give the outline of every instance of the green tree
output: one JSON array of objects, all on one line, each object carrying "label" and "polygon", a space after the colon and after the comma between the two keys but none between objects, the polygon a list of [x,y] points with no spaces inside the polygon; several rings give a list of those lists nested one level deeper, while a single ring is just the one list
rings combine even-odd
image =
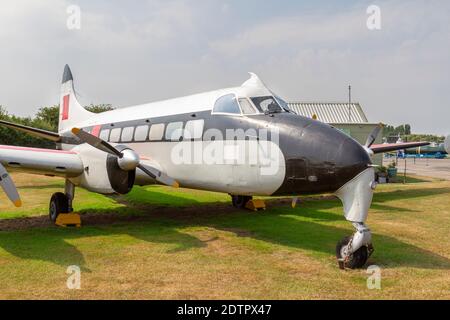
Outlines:
[{"label": "green tree", "polygon": [[53,105],[55,106],[47,107],[40,107],[38,111],[35,119],[46,123],[50,125],[51,131],[57,132],[58,127],[59,115],[59,105]]},{"label": "green tree", "polygon": [[103,104],[95,105],[91,104],[91,105],[85,107],[85,109],[91,112],[96,113],[100,113],[113,110],[116,109],[110,104]]},{"label": "green tree", "polygon": [[[55,132],[57,133],[59,117],[59,105],[53,105],[55,106],[40,107],[34,118],[28,117],[19,117],[12,115],[10,115],[4,107],[0,106],[0,119],[6,121]],[[2,126],[0,126],[0,144],[22,146],[28,147],[47,148],[55,149],[55,143],[51,141],[29,135],[19,131]],[[89,111],[97,113],[113,110],[113,106],[109,104],[91,105],[85,108],[89,110]]]}]

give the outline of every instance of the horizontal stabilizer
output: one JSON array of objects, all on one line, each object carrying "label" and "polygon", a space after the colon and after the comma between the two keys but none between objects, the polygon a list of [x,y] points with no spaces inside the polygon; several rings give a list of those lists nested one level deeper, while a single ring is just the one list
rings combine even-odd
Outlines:
[{"label": "horizontal stabilizer", "polygon": [[45,130],[22,125],[0,120],[0,125],[2,125],[11,129],[13,129],[21,131],[29,134],[35,136],[56,142],[60,142],[61,140],[61,136],[57,133]]}]

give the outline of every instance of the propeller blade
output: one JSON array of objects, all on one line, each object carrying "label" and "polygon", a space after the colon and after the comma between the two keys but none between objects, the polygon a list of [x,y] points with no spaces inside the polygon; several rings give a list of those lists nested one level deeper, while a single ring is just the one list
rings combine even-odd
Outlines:
[{"label": "propeller blade", "polygon": [[111,154],[116,156],[120,158],[122,158],[122,153],[112,146],[112,145],[105,141],[93,135],[78,128],[73,128],[71,132],[79,138],[79,139],[88,144],[100,150]]},{"label": "propeller blade", "polygon": [[365,146],[365,147],[370,148],[370,147],[375,141],[380,132],[383,127],[383,123],[382,125],[381,123],[376,127],[374,129],[369,135],[366,141]]},{"label": "propeller blade", "polygon": [[154,179],[155,179],[159,182],[165,185],[171,186],[177,188],[179,187],[179,183],[174,179],[155,168],[147,165],[139,164],[138,167],[140,169],[145,173]]},{"label": "propeller blade", "polygon": [[20,207],[22,204],[20,197],[16,188],[13,181],[12,180],[4,166],[0,163],[0,184],[3,189],[8,197],[13,203],[16,207]]}]

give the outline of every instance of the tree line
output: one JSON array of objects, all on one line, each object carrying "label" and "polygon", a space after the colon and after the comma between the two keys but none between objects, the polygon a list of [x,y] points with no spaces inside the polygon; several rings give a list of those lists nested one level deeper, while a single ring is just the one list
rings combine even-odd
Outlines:
[{"label": "tree line", "polygon": [[[0,120],[11,122],[45,130],[55,132],[58,130],[59,113],[59,105],[52,106],[44,107],[39,108],[37,113],[32,117],[20,117],[9,114],[4,106],[0,106]],[[44,139],[32,136],[23,132],[7,128],[0,125],[0,144],[5,145],[9,145],[30,147],[54,149],[56,146],[54,142]],[[95,105],[91,104],[91,105],[84,107],[89,111],[97,113],[113,110],[113,106],[109,104],[103,104]]]},{"label": "tree line", "polygon": [[442,143],[446,137],[442,136],[438,136],[429,134],[413,134],[411,130],[411,125],[407,124],[405,124],[395,127],[391,125],[385,125],[383,128],[383,137],[387,137],[400,136],[404,142],[411,141],[424,141]]}]

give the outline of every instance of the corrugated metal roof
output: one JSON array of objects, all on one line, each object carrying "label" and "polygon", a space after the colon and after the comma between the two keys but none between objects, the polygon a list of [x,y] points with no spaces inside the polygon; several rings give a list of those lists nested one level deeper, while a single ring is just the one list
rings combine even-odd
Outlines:
[{"label": "corrugated metal roof", "polygon": [[300,115],[311,118],[314,114],[317,116],[317,120],[327,123],[367,123],[368,121],[359,103],[351,103],[349,112],[349,103],[342,103],[340,102],[336,103],[314,102],[290,102],[288,104],[291,110]]}]

